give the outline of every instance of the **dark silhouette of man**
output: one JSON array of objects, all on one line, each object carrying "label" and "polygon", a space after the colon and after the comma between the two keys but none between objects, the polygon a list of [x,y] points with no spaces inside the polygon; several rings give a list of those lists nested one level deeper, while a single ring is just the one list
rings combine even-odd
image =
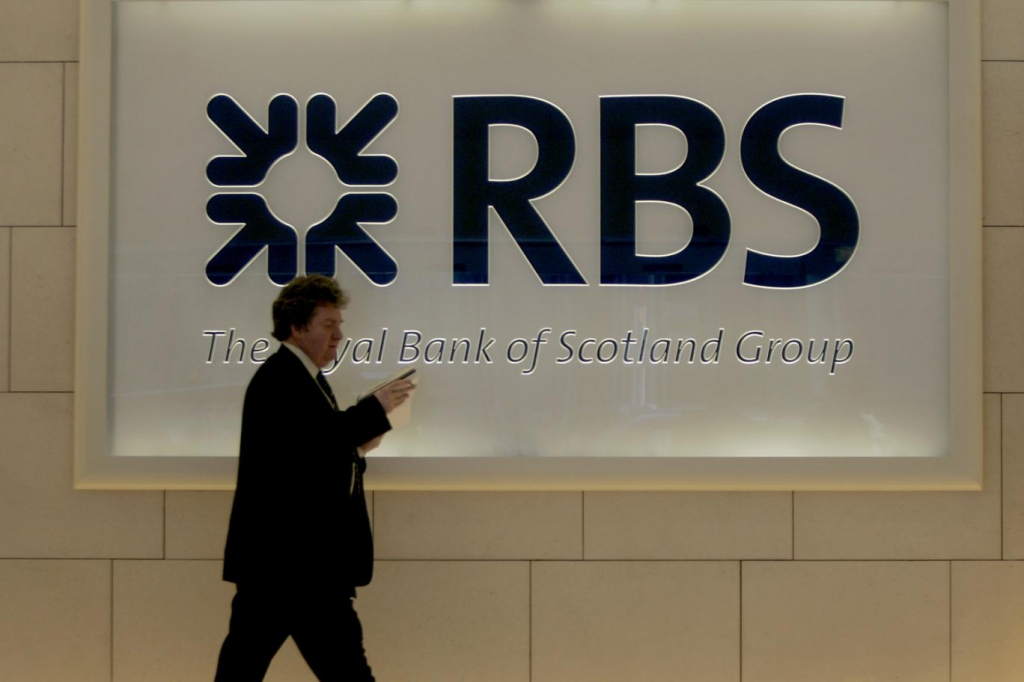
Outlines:
[{"label": "dark silhouette of man", "polygon": [[320,369],[333,363],[341,340],[342,310],[348,301],[335,280],[317,275],[297,278],[282,290],[273,305],[274,336],[283,346],[256,371],[247,388],[243,410],[238,476],[226,543],[223,578],[236,584],[228,633],[221,650],[215,682],[256,682],[262,679],[279,648],[289,635],[320,682],[366,682],[374,679],[363,649],[361,624],[352,605],[359,574],[372,564],[372,549],[360,480],[366,463],[362,455],[376,447],[390,427],[387,415],[406,400],[414,386],[408,381],[395,381],[347,410],[339,410],[330,387]]}]

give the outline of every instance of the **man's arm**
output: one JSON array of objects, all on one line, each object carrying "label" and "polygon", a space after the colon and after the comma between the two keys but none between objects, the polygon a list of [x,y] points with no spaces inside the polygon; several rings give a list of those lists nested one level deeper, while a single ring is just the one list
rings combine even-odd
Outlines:
[{"label": "man's arm", "polygon": [[331,426],[335,437],[342,439],[345,445],[354,449],[382,435],[392,429],[384,408],[376,396],[371,396],[347,409],[333,413]]},{"label": "man's arm", "polygon": [[392,428],[387,416],[407,400],[415,386],[410,380],[398,380],[388,384],[350,408],[336,413],[337,428],[342,430],[351,447],[356,448],[377,440],[377,443],[363,450],[374,449],[379,443],[379,438]]}]

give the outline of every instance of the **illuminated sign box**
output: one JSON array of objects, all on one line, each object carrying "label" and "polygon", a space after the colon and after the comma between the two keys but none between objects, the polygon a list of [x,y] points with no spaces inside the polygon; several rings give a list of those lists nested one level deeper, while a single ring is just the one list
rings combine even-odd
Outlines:
[{"label": "illuminated sign box", "polygon": [[334,274],[351,295],[341,355],[329,377],[342,403],[401,366],[417,367],[421,381],[410,424],[391,433],[373,456],[370,485],[380,488],[977,488],[981,481],[979,12],[977,2],[825,0],[486,1],[162,2],[86,2],[83,12],[81,185],[75,474],[79,487],[228,487],[234,483],[242,394],[257,365],[273,352],[269,307],[281,286],[301,272]]}]

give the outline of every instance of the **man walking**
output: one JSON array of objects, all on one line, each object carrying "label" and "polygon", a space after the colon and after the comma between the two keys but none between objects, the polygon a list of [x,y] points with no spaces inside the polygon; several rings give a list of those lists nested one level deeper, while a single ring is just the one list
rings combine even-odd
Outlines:
[{"label": "man walking", "polygon": [[364,582],[372,561],[372,548],[362,491],[363,454],[377,446],[391,426],[386,415],[407,400],[414,385],[408,381],[395,381],[346,410],[340,410],[321,369],[333,363],[342,337],[342,310],[348,301],[335,280],[315,274],[294,280],[282,290],[273,305],[274,336],[283,346],[257,370],[247,389],[243,409],[238,477],[225,550],[223,578],[237,586],[228,633],[221,650],[215,682],[257,682],[263,679],[274,655],[289,635],[320,681],[370,682],[374,679],[363,650],[361,625],[352,604],[356,586]]}]

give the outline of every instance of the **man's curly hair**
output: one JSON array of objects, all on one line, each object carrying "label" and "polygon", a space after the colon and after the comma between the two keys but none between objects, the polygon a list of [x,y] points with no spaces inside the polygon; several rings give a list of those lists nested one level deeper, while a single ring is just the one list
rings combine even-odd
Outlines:
[{"label": "man's curly hair", "polygon": [[348,304],[348,297],[335,280],[321,275],[309,275],[296,278],[282,289],[272,306],[273,334],[274,338],[280,341],[286,341],[292,334],[292,328],[305,329],[311,321],[319,305],[331,305],[342,309]]}]

